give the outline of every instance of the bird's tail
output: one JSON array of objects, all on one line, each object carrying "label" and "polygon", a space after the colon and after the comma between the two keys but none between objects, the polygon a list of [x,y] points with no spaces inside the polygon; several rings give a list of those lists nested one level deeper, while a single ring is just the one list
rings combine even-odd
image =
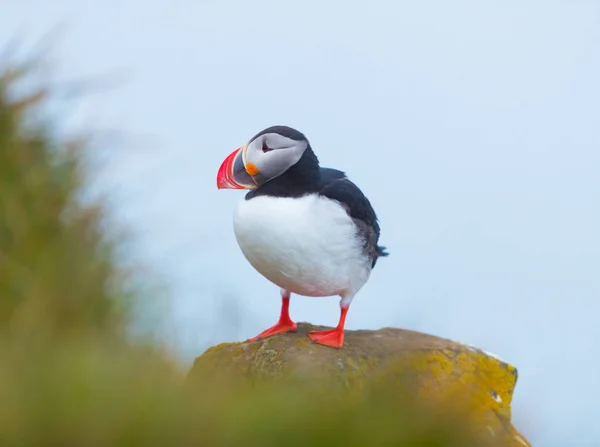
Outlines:
[{"label": "bird's tail", "polygon": [[386,247],[382,246],[376,246],[376,255],[373,260],[372,263],[372,268],[374,268],[377,262],[377,259],[380,257],[385,257],[389,255],[390,254],[386,252]]},{"label": "bird's tail", "polygon": [[385,251],[386,249],[386,247],[384,246],[377,246],[377,256],[380,257],[385,257],[389,255],[389,253]]}]

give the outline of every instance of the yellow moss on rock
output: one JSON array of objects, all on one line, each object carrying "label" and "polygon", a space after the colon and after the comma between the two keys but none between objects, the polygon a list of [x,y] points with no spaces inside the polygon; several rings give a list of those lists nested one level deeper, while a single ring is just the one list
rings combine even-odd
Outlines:
[{"label": "yellow moss on rock", "polygon": [[507,445],[520,447],[529,445],[511,424],[511,403],[518,376],[516,368],[476,348],[430,335],[394,328],[386,328],[375,331],[360,330],[346,331],[344,348],[338,350],[314,344],[306,334],[315,327],[306,323],[299,323],[297,333],[283,334],[252,343],[226,343],[210,348],[196,360],[188,378],[190,382],[199,381],[205,382],[216,376],[233,375],[237,384],[244,383],[254,384],[274,383],[283,378],[318,379],[319,383],[341,389],[347,394],[360,394],[375,383],[397,383],[397,391],[406,388],[416,392],[421,400],[435,405],[468,410],[469,416],[481,430],[493,436],[507,436],[511,441]]}]

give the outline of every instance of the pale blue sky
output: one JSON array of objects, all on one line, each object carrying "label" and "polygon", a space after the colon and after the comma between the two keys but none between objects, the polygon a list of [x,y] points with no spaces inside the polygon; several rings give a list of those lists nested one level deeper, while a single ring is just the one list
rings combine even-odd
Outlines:
[{"label": "pale blue sky", "polygon": [[[65,25],[51,53],[57,79],[64,80],[116,71],[124,82],[106,93],[90,96],[70,116],[69,127],[95,130],[114,139],[102,151],[106,165],[99,173],[102,187],[109,193],[119,216],[137,235],[130,255],[145,262],[156,278],[171,289],[173,316],[166,336],[187,362],[215,342],[247,338],[274,323],[279,311],[279,290],[253,271],[236,246],[230,219],[240,192],[215,190],[215,174],[222,159],[257,131],[272,124],[288,124],[306,133],[323,165],[345,170],[372,200],[381,220],[382,240],[392,254],[379,262],[369,282],[354,300],[347,321],[347,328],[377,328],[390,325],[419,330],[471,344],[496,353],[518,367],[520,376],[514,400],[514,422],[537,447],[599,446],[600,342],[600,206],[600,3],[596,0],[443,1],[303,2],[259,1],[3,0],[0,18],[0,42],[18,33],[32,43],[58,22]],[[296,320],[332,325],[338,321],[338,299],[292,299],[291,312]]]}]

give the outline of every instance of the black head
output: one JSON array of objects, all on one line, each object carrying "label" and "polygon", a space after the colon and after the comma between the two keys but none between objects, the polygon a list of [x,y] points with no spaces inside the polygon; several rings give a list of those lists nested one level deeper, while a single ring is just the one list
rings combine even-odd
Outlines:
[{"label": "black head", "polygon": [[301,195],[300,191],[308,192],[311,188],[315,189],[320,177],[318,160],[304,134],[293,128],[279,125],[270,127],[259,132],[244,145],[232,153],[221,165],[217,181],[219,188],[252,189],[249,197],[262,194],[279,195]]}]

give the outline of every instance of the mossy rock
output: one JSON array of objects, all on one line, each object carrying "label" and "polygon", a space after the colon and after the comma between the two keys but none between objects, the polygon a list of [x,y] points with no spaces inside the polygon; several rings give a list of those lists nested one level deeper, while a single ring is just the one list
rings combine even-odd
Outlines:
[{"label": "mossy rock", "polygon": [[327,329],[299,322],[297,332],[278,335],[254,342],[224,343],[210,348],[196,359],[188,377],[188,382],[207,384],[226,377],[234,380],[237,385],[259,386],[282,383],[282,379],[291,378],[309,381],[315,378],[329,389],[334,388],[359,395],[372,384],[384,380],[387,385],[400,389],[408,384],[409,391],[418,393],[419,399],[438,405],[446,405],[467,408],[477,427],[490,436],[509,440],[506,445],[518,447],[531,446],[511,424],[511,403],[518,375],[515,367],[479,349],[445,339],[417,332],[394,328],[385,328],[378,330],[346,330],[343,349],[334,349],[313,343],[307,335],[310,330]]}]

